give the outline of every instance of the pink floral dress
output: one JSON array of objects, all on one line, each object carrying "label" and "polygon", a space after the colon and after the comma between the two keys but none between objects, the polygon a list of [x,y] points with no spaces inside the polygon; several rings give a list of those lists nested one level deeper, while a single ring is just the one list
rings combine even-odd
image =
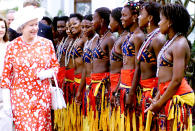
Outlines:
[{"label": "pink floral dress", "polygon": [[50,111],[51,103],[51,96],[49,88],[50,84],[48,79],[42,80],[42,81],[38,79],[36,73],[42,69],[48,69],[53,68],[57,74],[59,65],[57,61],[52,43],[46,39],[41,37],[37,37],[37,41],[33,43],[27,43],[22,40],[22,37],[18,37],[18,38],[11,42],[8,48],[6,53],[4,65],[4,69],[2,75],[2,81],[0,87],[5,88],[9,88],[11,91],[11,100],[14,120],[15,128],[16,130],[47,131],[51,130],[51,115]]}]

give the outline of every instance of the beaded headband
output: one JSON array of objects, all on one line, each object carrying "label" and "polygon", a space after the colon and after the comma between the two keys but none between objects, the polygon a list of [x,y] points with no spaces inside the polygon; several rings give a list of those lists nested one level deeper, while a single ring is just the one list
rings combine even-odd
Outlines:
[{"label": "beaded headband", "polygon": [[124,5],[127,6],[131,7],[134,13],[138,13],[141,7],[141,4],[138,2],[129,1]]}]

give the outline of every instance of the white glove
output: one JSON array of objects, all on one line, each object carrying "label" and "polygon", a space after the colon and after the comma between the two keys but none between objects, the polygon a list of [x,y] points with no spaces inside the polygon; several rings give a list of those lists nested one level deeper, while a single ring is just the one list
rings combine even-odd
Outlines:
[{"label": "white glove", "polygon": [[2,90],[3,105],[3,108],[6,114],[11,118],[12,118],[12,114],[11,101],[10,89],[6,88],[2,88],[1,90]]},{"label": "white glove", "polygon": [[43,70],[45,69],[41,70],[41,71],[37,73],[37,77],[41,80],[47,79],[48,78],[52,78],[54,74],[54,70],[53,69]]}]

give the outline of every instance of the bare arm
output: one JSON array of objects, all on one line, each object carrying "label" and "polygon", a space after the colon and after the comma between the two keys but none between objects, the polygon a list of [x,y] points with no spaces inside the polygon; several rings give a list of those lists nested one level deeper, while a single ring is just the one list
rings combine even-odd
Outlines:
[{"label": "bare arm", "polygon": [[83,68],[81,81],[78,91],[80,91],[81,92],[86,85],[86,70],[87,69]]},{"label": "bare arm", "polygon": [[[161,34],[160,34],[152,41],[151,45],[152,44],[153,49],[155,53],[156,58],[157,58],[160,51],[164,44],[165,44],[166,40],[165,36]],[[156,101],[160,98],[160,94],[159,89],[154,99],[152,100]]]},{"label": "bare arm", "polygon": [[133,93],[134,95],[137,85],[139,84],[141,73],[140,64],[138,60],[137,61],[137,56],[140,48],[144,40],[144,36],[138,36],[140,37],[136,37],[133,42],[136,43],[135,46],[135,71],[132,83],[132,86],[129,94]]},{"label": "bare arm", "polygon": [[164,105],[167,101],[173,97],[173,95],[175,95],[179,87],[184,76],[185,62],[186,50],[184,49],[185,47],[178,43],[177,46],[175,46],[173,50],[174,50],[173,53],[173,74],[172,79],[169,85],[166,90],[162,96],[159,100],[159,102],[158,100],[160,106]]},{"label": "bare arm", "polygon": [[158,112],[165,103],[175,95],[179,87],[184,76],[185,63],[186,53],[186,48],[184,42],[185,41],[181,41],[174,44],[177,46],[174,46],[173,51],[173,72],[172,79],[169,85],[164,93],[157,102],[150,106],[150,107],[145,111],[150,110],[154,112]]},{"label": "bare arm", "polygon": [[158,55],[158,54],[163,46],[165,44],[166,40],[165,36],[161,34],[160,34],[153,40],[152,41],[151,45],[152,43],[152,47],[155,53],[156,59]]},{"label": "bare arm", "polygon": [[108,53],[109,55],[113,47],[114,43],[114,39],[111,35],[110,38],[109,37],[107,42],[109,43],[107,44],[109,53]]},{"label": "bare arm", "polygon": [[85,68],[83,68],[81,80],[81,82],[79,86],[78,91],[76,95],[76,98],[75,98],[78,104],[79,103],[80,103],[81,98],[79,97],[81,97],[81,93],[85,87],[86,85],[86,72]]},{"label": "bare arm", "polygon": [[132,85],[129,93],[128,96],[126,103],[127,105],[132,106],[133,100],[135,93],[137,85],[138,86],[140,79],[141,73],[140,64],[138,60],[137,59],[137,55],[142,44],[144,40],[144,35],[140,35],[140,36],[134,38],[134,39],[133,43],[137,43],[135,45],[135,70],[132,82]]}]

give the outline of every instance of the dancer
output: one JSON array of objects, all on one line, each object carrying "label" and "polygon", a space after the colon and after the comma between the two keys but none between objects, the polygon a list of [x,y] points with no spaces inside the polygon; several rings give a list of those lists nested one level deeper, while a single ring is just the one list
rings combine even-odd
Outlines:
[{"label": "dancer", "polygon": [[92,15],[86,15],[83,20],[82,23],[82,27],[83,35],[89,39],[85,42],[85,43],[83,51],[83,57],[84,67],[82,73],[82,77],[81,81],[76,97],[76,102],[78,103],[82,103],[82,107],[83,123],[83,130],[89,130],[89,105],[89,99],[88,95],[89,91],[89,86],[91,82],[91,77],[90,77],[92,69],[92,46],[94,45],[98,38],[98,36],[95,32],[94,27],[93,29],[92,18],[93,20]]},{"label": "dancer", "polygon": [[99,34],[99,38],[93,48],[94,48],[93,53],[92,67],[91,82],[91,88],[89,94],[90,100],[91,110],[94,115],[91,119],[92,121],[90,127],[90,129],[101,130],[107,130],[109,125],[108,123],[109,119],[109,109],[108,105],[109,93],[109,80],[108,82],[109,76],[109,66],[110,62],[109,61],[110,53],[114,43],[114,40],[112,34],[108,28],[109,22],[109,17],[111,12],[108,8],[104,7],[103,7],[96,9],[94,14],[93,17],[93,24],[95,31]]},{"label": "dancer", "polygon": [[152,104],[150,106],[145,112],[150,111],[156,114],[156,115],[163,116],[162,114],[166,115],[163,117],[159,117],[158,125],[161,129],[169,131],[172,130],[192,130],[192,116],[191,109],[194,104],[194,93],[192,89],[188,84],[184,77],[184,72],[190,58],[190,50],[188,42],[186,38],[187,33],[190,25],[190,16],[186,9],[182,5],[176,4],[168,4],[163,6],[160,14],[160,20],[159,24],[160,30],[162,34],[167,34],[168,38],[167,42],[165,44],[159,53],[157,60],[157,74],[159,82],[159,91],[156,97],[152,100]]},{"label": "dancer", "polygon": [[[125,127],[128,130],[136,130],[135,108],[130,108],[130,109],[125,107],[125,100],[126,94],[128,94],[131,87],[134,74],[136,66],[136,62],[138,61],[134,58],[136,58],[140,47],[144,40],[144,34],[138,25],[138,19],[139,11],[141,4],[138,2],[134,2],[130,1],[123,7],[122,11],[122,15],[121,19],[123,27],[129,30],[129,33],[125,41],[122,45],[123,61],[123,66],[121,70],[121,75],[119,88],[117,94],[114,95],[119,96],[120,100],[121,120],[120,130],[124,130]],[[136,103],[136,100],[132,102]]]},{"label": "dancer", "polygon": [[121,47],[125,39],[128,32],[123,28],[121,20],[120,21],[121,15],[122,7],[118,7],[118,8],[113,9],[110,16],[110,23],[111,31],[114,32],[118,32],[119,35],[117,39],[116,39],[111,52],[110,61],[110,84],[111,84],[110,88],[110,92],[111,110],[112,112],[110,124],[111,124],[110,129],[111,130],[117,130],[118,126],[119,128],[120,123],[118,123],[117,118],[119,119],[120,117],[120,115],[116,116],[117,111],[121,112],[120,111],[120,108],[119,110],[117,106],[116,108],[115,96],[112,96],[113,93],[114,95],[117,90],[118,85],[120,77],[120,72],[123,64],[122,59],[123,61],[122,51]]},{"label": "dancer", "polygon": [[[152,117],[151,117],[147,119],[147,114],[145,113],[144,115],[144,111],[147,107],[150,101],[147,99],[154,97],[158,84],[158,80],[156,76],[157,61],[157,57],[160,50],[165,42],[165,36],[161,34],[159,29],[158,27],[158,23],[160,19],[160,4],[159,4],[155,2],[145,2],[142,6],[139,17],[139,27],[142,29],[146,28],[147,34],[144,42],[141,47],[137,56],[137,61],[138,61],[136,66],[137,74],[133,74],[137,77],[133,79],[133,83],[137,83],[132,86],[126,102],[130,104],[133,100],[133,97],[138,96],[139,96],[138,102],[139,104],[137,108],[141,112],[137,112],[139,116],[139,128],[142,130],[147,130],[150,126],[150,124],[146,125],[146,119],[148,121],[152,119]],[[141,90],[140,87],[139,89],[137,84],[140,84]],[[155,125],[151,126],[155,129]],[[136,80],[140,80],[138,82],[134,81]],[[136,93],[137,91],[137,95],[135,95]]]},{"label": "dancer", "polygon": [[61,16],[63,17],[58,17],[57,22],[57,36],[56,40],[57,44],[56,45],[57,51],[57,55],[59,54],[58,50],[59,51],[58,47],[62,45],[63,45],[64,42],[67,37],[66,30],[66,23],[68,19],[68,17],[66,16]]},{"label": "dancer", "polygon": [[[65,31],[67,35],[67,36],[64,40],[64,36],[62,39],[63,39],[60,43],[57,49],[57,56],[60,66],[60,68],[58,74],[58,79],[59,87],[62,88],[64,87],[64,81],[66,74],[65,59],[66,51],[69,45],[71,45],[73,40],[72,35],[70,29],[69,20],[67,20],[66,24]],[[64,31],[62,31],[61,35],[62,34],[63,37]],[[62,22],[64,22],[63,20]]]},{"label": "dancer", "polygon": [[80,119],[81,113],[79,108],[81,108],[75,104],[75,97],[78,90],[78,88],[80,84],[81,76],[83,65],[82,58],[84,42],[85,42],[83,37],[82,36],[81,28],[81,24],[83,17],[81,14],[75,13],[76,14],[71,14],[70,17],[69,24],[70,22],[71,32],[73,37],[73,41],[71,45],[70,43],[66,51],[65,63],[66,69],[65,89],[67,93],[68,97],[69,105],[69,111],[71,114],[67,117],[70,119],[71,123],[71,128],[74,129],[80,130],[81,126]]}]

